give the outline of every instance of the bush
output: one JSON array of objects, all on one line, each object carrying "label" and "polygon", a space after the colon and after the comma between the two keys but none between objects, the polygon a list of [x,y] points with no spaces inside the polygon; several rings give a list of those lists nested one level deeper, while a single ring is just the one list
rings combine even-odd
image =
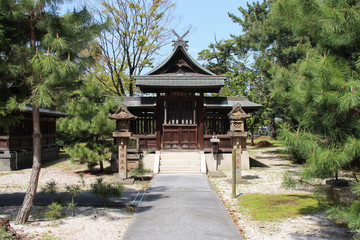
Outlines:
[{"label": "bush", "polygon": [[6,226],[0,226],[0,239],[5,240],[11,240],[12,238],[12,234],[13,236],[12,232],[7,230]]},{"label": "bush", "polygon": [[46,218],[49,219],[54,220],[58,219],[62,217],[62,205],[58,203],[54,202],[52,204],[48,206],[48,210],[49,209],[45,214]]},{"label": "bush", "polygon": [[92,183],[91,186],[91,192],[97,195],[99,195],[103,198],[104,206],[105,208],[108,204],[107,200],[110,195],[120,197],[122,194],[124,189],[122,184],[117,184],[113,185],[109,183],[104,182],[103,179],[104,178],[97,178],[95,183]]},{"label": "bush", "polygon": [[41,188],[41,192],[44,193],[48,193],[51,195],[51,199],[53,203],[54,201],[54,196],[58,189],[57,183],[53,180],[48,182],[47,181],[46,185]]},{"label": "bush", "polygon": [[71,197],[71,202],[69,202],[67,206],[68,206],[69,209],[71,209],[72,217],[74,217],[74,209],[77,204],[75,202],[75,197],[79,195],[81,193],[81,189],[80,186],[76,185],[70,185],[68,186],[67,184],[66,189],[69,193],[70,191]]}]

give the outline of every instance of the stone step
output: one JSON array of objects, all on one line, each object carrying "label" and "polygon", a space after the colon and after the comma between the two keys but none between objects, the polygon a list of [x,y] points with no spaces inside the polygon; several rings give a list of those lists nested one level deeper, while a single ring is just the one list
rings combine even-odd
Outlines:
[{"label": "stone step", "polygon": [[200,160],[200,154],[185,154],[179,153],[177,154],[161,154],[160,157],[161,160]]},{"label": "stone step", "polygon": [[166,159],[168,160],[160,160],[160,165],[200,165],[201,163],[200,159],[198,160],[176,160],[174,159],[170,160]]},{"label": "stone step", "polygon": [[160,165],[160,172],[200,172],[201,170],[201,169],[200,165],[195,167],[196,166],[182,165],[171,166],[167,165]]},{"label": "stone step", "polygon": [[198,151],[180,152],[174,152],[168,151],[170,152],[161,152],[160,157],[159,168],[159,172],[201,172],[201,163],[200,154]]}]

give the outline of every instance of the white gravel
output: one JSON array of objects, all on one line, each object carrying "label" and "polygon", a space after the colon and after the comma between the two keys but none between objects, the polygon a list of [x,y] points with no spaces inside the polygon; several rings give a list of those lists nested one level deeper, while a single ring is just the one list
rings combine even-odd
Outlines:
[{"label": "white gravel", "polygon": [[[63,211],[67,210],[66,217],[54,221],[45,219],[44,214],[47,210],[46,207],[34,206],[28,223],[24,225],[15,225],[14,221],[20,207],[0,207],[0,217],[9,218],[11,226],[18,231],[27,235],[30,239],[41,240],[39,239],[67,240],[76,240],[80,239],[89,240],[104,240],[121,239],[131,219],[133,213],[125,209],[109,208],[87,207],[75,207],[75,217],[72,217],[66,207],[63,207]],[[99,176],[88,173],[84,174],[85,187],[82,186],[81,179],[77,173],[87,169],[85,165],[72,164],[67,161],[62,160],[55,164],[41,169],[38,188],[38,192],[48,181],[55,181],[59,187],[59,191],[65,191],[65,185],[71,185],[76,184],[81,186],[85,190],[90,189],[90,185]],[[26,192],[31,173],[31,169],[25,169],[23,170],[8,172],[0,172],[0,192]],[[125,185],[125,191],[134,190],[139,190],[145,187],[141,184],[134,184],[132,185]],[[101,176],[106,182],[116,181],[116,176],[110,174]]]},{"label": "white gravel", "polygon": [[[44,207],[34,207],[29,223],[24,225],[15,225],[11,220],[11,225],[18,231],[26,234],[34,240],[50,237],[55,240],[73,240],[82,239],[86,240],[121,239],[128,225],[133,214],[125,209],[82,207],[76,207],[75,217],[67,217],[54,221],[46,220],[42,217],[45,211]],[[231,171],[225,171],[226,178],[211,178],[211,181],[245,239],[253,240],[298,239],[314,240],[323,239],[332,239],[336,240],[351,239],[348,229],[340,227],[322,215],[309,215],[296,218],[291,218],[278,222],[265,222],[255,221],[246,213],[246,209],[240,209],[236,200],[231,198],[231,185],[225,181],[231,177]],[[283,173],[288,170],[299,172],[303,166],[293,164],[278,157],[275,152],[278,148],[269,148],[256,151],[249,149],[251,156],[267,166],[242,171],[243,178],[247,180],[250,184],[237,184],[237,194],[266,193],[304,193],[306,190],[285,190],[281,185]],[[76,171],[83,171],[87,167],[70,164],[66,161],[62,161],[49,167],[42,169],[39,182],[39,189],[48,182],[54,180],[61,188],[67,184],[80,184],[80,178]],[[0,192],[22,192],[26,191],[31,169],[12,172],[0,172]],[[0,217],[7,217],[14,221],[19,207],[0,207]],[[97,176],[85,173],[84,178],[87,190]],[[126,185],[126,189],[137,190],[144,186],[136,185]],[[111,175],[103,176],[106,181],[112,181],[115,177]]]},{"label": "white gravel", "polygon": [[[223,178],[212,178],[210,179],[237,226],[245,239],[254,240],[302,239],[310,240],[327,239],[340,240],[351,239],[351,232],[346,228],[341,227],[321,214],[306,215],[301,217],[291,218],[276,222],[271,222],[255,221],[246,213],[246,209],[243,209],[237,205],[237,200],[231,197],[232,188],[230,183],[226,182],[227,179],[231,179],[231,171],[224,171],[227,177]],[[303,166],[293,164],[289,161],[279,158],[275,153],[280,148],[267,148],[265,149],[249,151],[251,156],[259,162],[266,165],[267,167],[256,167],[249,170],[242,170],[243,179],[247,180],[250,184],[237,184],[237,192],[238,196],[244,194],[262,193],[269,194],[276,194],[307,193],[307,190],[287,190],[281,187],[283,173],[289,170],[295,173],[300,172]]]}]

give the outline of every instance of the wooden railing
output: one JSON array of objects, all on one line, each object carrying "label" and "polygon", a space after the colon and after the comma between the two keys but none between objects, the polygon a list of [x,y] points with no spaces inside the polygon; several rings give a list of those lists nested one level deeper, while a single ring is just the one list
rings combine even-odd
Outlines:
[{"label": "wooden railing", "polygon": [[136,135],[150,135],[155,134],[156,130],[156,120],[154,116],[148,115],[146,116],[139,116],[135,121],[134,119],[131,123],[131,132]]},{"label": "wooden railing", "polygon": [[204,134],[207,135],[227,135],[228,132],[230,128],[230,125],[229,120],[227,116],[212,116],[206,115],[204,121]]}]

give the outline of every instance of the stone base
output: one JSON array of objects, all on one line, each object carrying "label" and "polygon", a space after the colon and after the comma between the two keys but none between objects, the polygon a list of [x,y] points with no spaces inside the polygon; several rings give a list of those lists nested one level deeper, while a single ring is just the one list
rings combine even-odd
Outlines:
[{"label": "stone base", "polygon": [[[130,156],[131,158],[131,154],[128,154],[127,165],[127,170],[129,171],[133,169],[135,169],[139,167],[139,161],[141,158],[140,154],[136,154],[138,155],[138,159],[134,158],[129,159]],[[110,164],[111,164],[111,170],[115,171],[117,172],[119,168],[118,159],[118,153],[116,152],[117,153],[112,153]]]},{"label": "stone base", "polygon": [[132,185],[134,183],[135,179],[131,178],[124,179],[120,177],[119,176],[119,174],[117,173],[114,174],[115,177],[119,177],[120,178],[118,178],[114,181],[117,183],[119,183],[127,185]]},{"label": "stone base", "polygon": [[[24,150],[20,151],[8,151],[0,152],[0,171],[6,171],[17,170],[26,168],[30,168],[32,167],[33,159],[33,152],[30,150]],[[58,147],[52,147],[50,148],[43,148],[41,152],[41,159],[42,163],[53,161],[58,159],[59,155]]]},{"label": "stone base", "polygon": [[247,151],[242,151],[241,156],[241,169],[246,170],[250,169],[250,164],[249,155]]}]

